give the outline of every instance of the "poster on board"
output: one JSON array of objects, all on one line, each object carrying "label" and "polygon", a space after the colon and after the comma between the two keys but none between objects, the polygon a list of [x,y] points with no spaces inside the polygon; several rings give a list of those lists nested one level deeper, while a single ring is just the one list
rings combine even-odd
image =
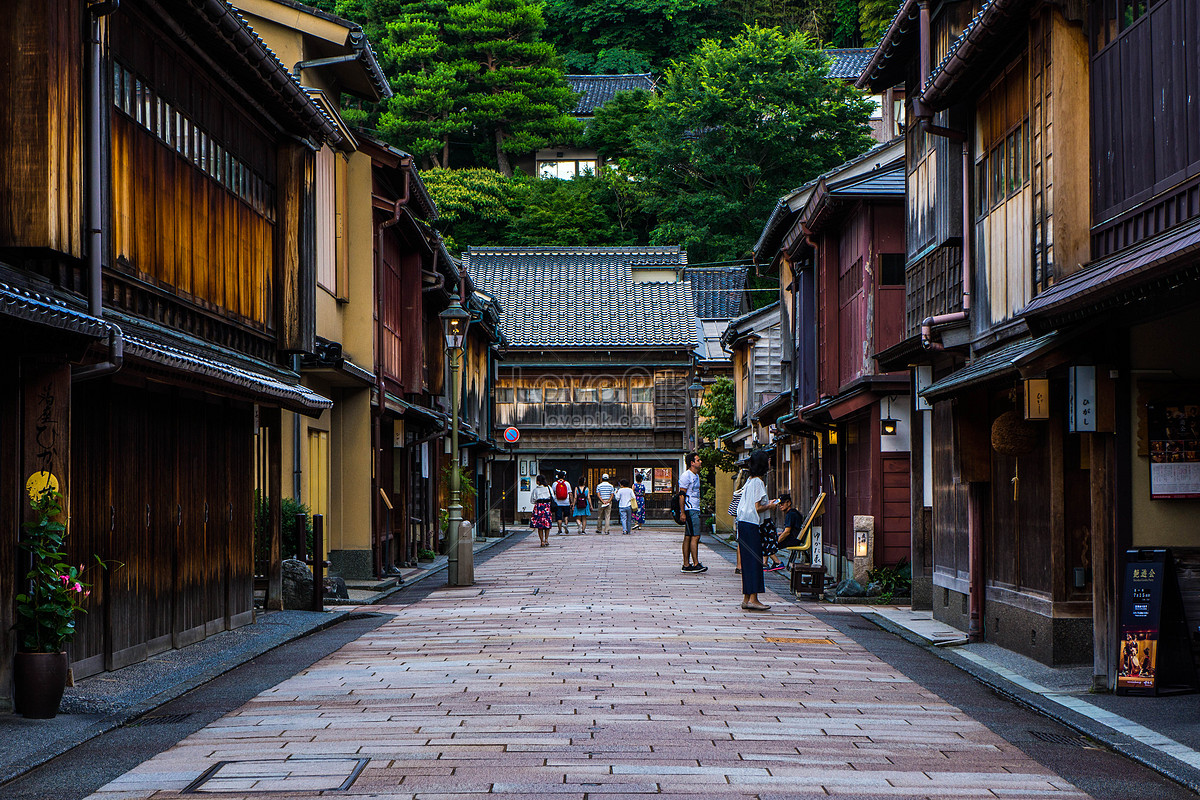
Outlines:
[{"label": "poster on board", "polygon": [[1152,499],[1177,499],[1200,498],[1200,404],[1156,404],[1147,405],[1147,421],[1149,444],[1150,491]]}]

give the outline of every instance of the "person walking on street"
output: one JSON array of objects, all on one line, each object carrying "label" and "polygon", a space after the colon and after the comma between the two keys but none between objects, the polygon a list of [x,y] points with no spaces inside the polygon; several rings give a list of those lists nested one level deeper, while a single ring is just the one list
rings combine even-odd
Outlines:
[{"label": "person walking on street", "polygon": [[615,494],[615,501],[618,508],[619,518],[623,534],[628,535],[631,531],[635,498],[633,490],[629,486],[629,482],[624,479],[620,479],[620,487]]},{"label": "person walking on street", "polygon": [[707,572],[707,567],[700,563],[698,557],[698,550],[701,529],[700,506],[700,482],[699,473],[701,465],[700,455],[692,451],[685,459],[687,467],[679,481],[679,492],[684,496],[684,520],[685,528],[682,548],[683,562],[681,572]]},{"label": "person walking on street", "polygon": [[745,610],[756,611],[765,611],[771,608],[759,600],[758,594],[765,590],[761,532],[761,523],[763,516],[779,505],[778,500],[769,500],[763,479],[769,468],[769,458],[763,451],[756,451],[749,456],[748,467],[751,476],[743,488],[737,511],[738,541],[742,567],[742,585],[744,597],[741,607]]},{"label": "person walking on street", "polygon": [[633,519],[635,529],[640,529],[645,522],[646,511],[645,488],[643,482],[644,478],[644,474],[640,472],[635,472],[633,489],[635,497],[635,503]]},{"label": "person walking on street", "polygon": [[559,470],[556,474],[557,478],[552,486],[554,519],[557,524],[557,535],[566,535],[569,531],[569,520],[572,510],[572,486],[567,482],[565,472]]},{"label": "person walking on street", "polygon": [[601,483],[596,487],[595,494],[599,503],[599,509],[598,532],[603,535],[610,534],[609,527],[610,517],[613,507],[613,498],[616,488],[609,482],[610,476],[603,473]]},{"label": "person walking on street", "polygon": [[551,506],[551,493],[544,477],[539,474],[536,478],[536,484],[531,497],[534,507],[531,519],[530,526],[537,530],[541,547],[548,546],[549,531],[552,525]]},{"label": "person walking on street", "polygon": [[[729,505],[727,509],[727,514],[735,519],[735,534],[736,532],[736,521],[737,509],[744,485],[749,478],[749,470],[743,467],[736,475],[733,494]],[[736,552],[737,559],[735,570],[735,574],[741,574],[741,553],[739,547]]]},{"label": "person walking on street", "polygon": [[585,478],[581,476],[579,482],[575,488],[575,496],[573,514],[573,518],[577,525],[579,534],[582,535],[586,534],[587,522],[591,512],[590,493],[587,487]]}]

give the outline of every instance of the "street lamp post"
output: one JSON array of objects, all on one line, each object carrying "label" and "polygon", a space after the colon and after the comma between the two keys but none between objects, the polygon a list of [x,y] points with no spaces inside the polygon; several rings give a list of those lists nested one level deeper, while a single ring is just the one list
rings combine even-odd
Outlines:
[{"label": "street lamp post", "polygon": [[[473,585],[473,550],[469,547],[465,554],[466,565],[459,552],[463,524],[462,513],[458,439],[460,392],[460,358],[465,345],[467,329],[471,319],[470,314],[460,303],[449,307],[439,315],[443,325],[446,346],[450,356],[451,384],[451,452],[449,525],[447,550],[448,560],[448,584],[455,586]],[[473,545],[473,534],[467,541]]]},{"label": "street lamp post", "polygon": [[694,449],[698,449],[700,444],[698,428],[699,422],[699,410],[703,404],[703,400],[704,388],[697,377],[688,388],[689,398],[691,406],[693,410],[693,421]]}]

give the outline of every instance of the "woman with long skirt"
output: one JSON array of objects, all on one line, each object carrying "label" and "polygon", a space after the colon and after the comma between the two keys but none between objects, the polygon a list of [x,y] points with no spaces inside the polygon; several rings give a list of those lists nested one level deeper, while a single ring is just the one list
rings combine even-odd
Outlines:
[{"label": "woman with long skirt", "polygon": [[531,519],[530,526],[538,531],[541,548],[549,545],[549,531],[553,524],[551,509],[551,494],[545,478],[540,473],[536,478],[536,484],[531,497],[534,507]]},{"label": "woman with long skirt", "polygon": [[633,491],[634,491],[635,503],[633,507],[633,525],[634,529],[640,529],[645,522],[646,512],[645,488],[643,484],[644,477],[643,473],[635,472]]},{"label": "woman with long skirt", "polygon": [[744,596],[741,608],[750,611],[767,611],[771,607],[761,602],[758,596],[765,588],[761,534],[760,524],[765,514],[778,505],[778,500],[769,500],[763,478],[769,470],[769,457],[761,450],[751,454],[747,467],[751,476],[743,487],[737,510],[737,524],[739,551],[741,558],[743,592]]}]

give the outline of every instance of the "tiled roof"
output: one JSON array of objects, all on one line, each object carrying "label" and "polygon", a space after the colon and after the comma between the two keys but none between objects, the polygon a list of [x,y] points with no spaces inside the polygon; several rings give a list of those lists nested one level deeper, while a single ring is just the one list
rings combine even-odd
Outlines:
[{"label": "tiled roof", "polygon": [[612,99],[618,92],[639,90],[652,92],[655,88],[654,78],[650,73],[640,74],[598,75],[566,75],[565,77],[572,90],[581,95],[574,113],[580,115],[589,115]]},{"label": "tiled roof", "polygon": [[869,48],[856,48],[852,49],[829,49],[822,52],[829,57],[828,72],[828,77],[845,80],[857,80],[869,62],[874,51]]},{"label": "tiled roof", "polygon": [[0,282],[0,316],[51,327],[94,338],[105,338],[115,326],[81,311],[70,308],[53,298]]},{"label": "tiled roof", "polygon": [[686,254],[681,247],[469,248],[461,258],[478,286],[498,299],[503,309],[499,325],[511,347],[537,349],[619,347],[695,348],[700,341],[691,286],[688,282],[634,283],[632,265],[663,265],[670,268],[686,267]]},{"label": "tiled roof", "polygon": [[712,268],[686,268],[683,272],[684,279],[690,281],[696,300],[696,316],[702,319],[728,319],[740,315],[748,268],[743,267],[716,267]]}]

